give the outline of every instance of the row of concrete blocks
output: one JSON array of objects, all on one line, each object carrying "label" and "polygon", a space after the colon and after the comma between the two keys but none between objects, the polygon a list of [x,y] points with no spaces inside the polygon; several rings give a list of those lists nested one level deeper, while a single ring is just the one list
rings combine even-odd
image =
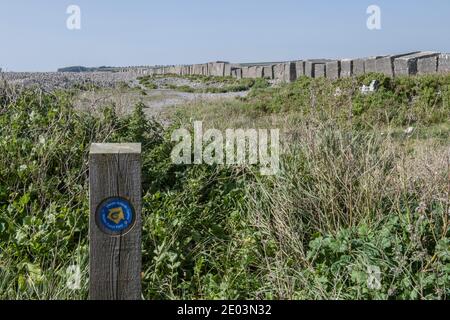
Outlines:
[{"label": "row of concrete blocks", "polygon": [[373,72],[384,74],[391,77],[421,74],[432,74],[440,72],[445,73],[450,72],[450,55],[431,52],[412,52],[404,54],[385,56],[377,56],[364,59],[346,60],[335,62],[331,62],[326,64],[327,75],[329,72],[331,78],[335,78],[365,74]]},{"label": "row of concrete blocks", "polygon": [[163,75],[166,74],[173,74],[182,76],[189,75],[219,76],[231,76],[231,65],[227,62],[210,62],[212,63],[190,65],[174,66],[157,67],[149,70],[149,74]]},{"label": "row of concrete blocks", "polygon": [[207,76],[231,76],[239,79],[244,78],[262,78],[279,80],[287,82],[291,82],[302,76],[315,78],[324,77],[331,79],[336,79],[361,75],[373,72],[384,74],[391,77],[405,75],[428,74],[450,72],[450,54],[443,54],[432,52],[413,52],[404,54],[385,56],[378,56],[360,59],[328,60],[322,59],[276,63],[255,64],[251,65],[231,64],[227,62],[214,62],[202,64],[153,68],[148,72],[152,74],[202,75]]},{"label": "row of concrete blocks", "polygon": [[295,63],[288,63],[290,62],[262,65],[250,65],[246,66],[235,64],[231,64],[227,62],[213,62],[205,64],[188,65],[180,66],[171,66],[152,68],[146,74],[165,75],[163,74],[190,75],[217,76],[231,76],[239,79],[244,78],[260,78],[277,79],[287,81],[292,81],[296,79]]}]

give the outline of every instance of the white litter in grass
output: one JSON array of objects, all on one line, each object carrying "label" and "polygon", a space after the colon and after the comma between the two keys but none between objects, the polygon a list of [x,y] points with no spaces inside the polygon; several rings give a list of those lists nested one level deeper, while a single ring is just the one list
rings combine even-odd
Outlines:
[{"label": "white litter in grass", "polygon": [[375,92],[377,91],[379,86],[379,82],[377,80],[373,80],[370,84],[369,86],[363,85],[361,89],[361,93],[366,94],[370,93]]}]

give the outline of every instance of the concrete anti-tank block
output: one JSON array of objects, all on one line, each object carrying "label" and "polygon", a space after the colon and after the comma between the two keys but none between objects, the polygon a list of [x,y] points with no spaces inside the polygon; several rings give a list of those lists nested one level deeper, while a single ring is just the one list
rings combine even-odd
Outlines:
[{"label": "concrete anti-tank block", "polygon": [[376,58],[368,58],[364,61],[364,65],[365,73],[376,72],[376,68],[375,64]]},{"label": "concrete anti-tank block", "polygon": [[174,70],[176,75],[181,75],[181,66],[175,66],[175,70]]},{"label": "concrete anti-tank block", "polygon": [[202,73],[202,65],[200,64],[195,64],[194,66],[193,64],[193,69],[192,73],[195,75],[201,75]]},{"label": "concrete anti-tank block", "polygon": [[256,73],[256,77],[259,78],[263,78],[264,76],[264,67],[262,66],[257,66]]},{"label": "concrete anti-tank block", "polygon": [[274,79],[274,76],[273,65],[268,65],[270,66],[264,66],[263,69],[263,77],[267,79]]},{"label": "concrete anti-tank block", "polygon": [[393,55],[382,57],[375,59],[375,72],[383,74],[390,77],[394,77],[395,75],[395,70],[394,63],[395,59],[397,59],[406,56],[407,56],[419,53],[417,52],[410,52],[408,53]]},{"label": "concrete anti-tank block", "polygon": [[262,78],[262,68],[258,66],[250,66],[248,69],[248,77],[251,78]]},{"label": "concrete anti-tank block", "polygon": [[315,78],[326,77],[327,72],[326,71],[326,64],[318,63],[316,64],[314,64],[314,76]]},{"label": "concrete anti-tank block", "polygon": [[213,74],[212,75],[213,71],[213,63],[208,63],[207,65],[207,69],[208,73],[207,76],[212,76]]},{"label": "concrete anti-tank block", "polygon": [[249,67],[246,66],[241,68],[242,72],[242,78],[250,78],[249,73]]},{"label": "concrete anti-tank block", "polygon": [[353,61],[353,75],[358,76],[363,75],[366,73],[365,68],[365,60],[363,59],[356,59],[354,60]]},{"label": "concrete anti-tank block", "polygon": [[280,80],[284,80],[285,78],[285,65],[283,64],[276,64],[273,69],[274,71],[274,79]]},{"label": "concrete anti-tank block", "polygon": [[438,56],[437,54],[432,56],[421,58],[417,61],[417,70],[418,74],[432,74],[437,73],[438,69]]},{"label": "concrete anti-tank block", "polygon": [[297,79],[305,75],[305,61],[296,61],[295,63],[296,67],[296,71]]},{"label": "concrete anti-tank block", "polygon": [[242,70],[241,68],[233,67],[231,72],[232,76],[233,77],[237,79],[241,79],[242,77]]},{"label": "concrete anti-tank block", "polygon": [[221,77],[225,75],[225,62],[220,62],[214,62],[208,63],[208,72],[210,76],[212,76]]},{"label": "concrete anti-tank block", "polygon": [[242,79],[242,70],[241,68],[237,68],[236,71],[236,76],[238,79]]},{"label": "concrete anti-tank block", "polygon": [[202,75],[204,76],[208,76],[209,74],[208,64],[204,64],[202,70]]},{"label": "concrete anti-tank block", "polygon": [[200,64],[199,67],[200,75],[207,75],[207,64]]},{"label": "concrete anti-tank block", "polygon": [[264,66],[257,66],[256,70],[257,78],[264,78]]},{"label": "concrete anti-tank block", "polygon": [[[317,77],[326,76],[326,63],[331,62],[332,62],[332,60],[322,59],[311,59],[313,60],[309,60],[305,61],[305,75],[308,77],[313,77],[313,78]],[[316,71],[318,72],[316,75]]]},{"label": "concrete anti-tank block", "polygon": [[430,52],[420,52],[400,57],[394,60],[394,72],[395,76],[408,75],[422,74],[435,73],[437,72],[437,59],[438,53]]},{"label": "concrete anti-tank block", "polygon": [[376,68],[377,60],[378,60],[385,57],[383,56],[373,56],[375,57],[371,57],[364,59],[364,65],[365,73],[372,73],[370,72],[376,73],[377,71],[377,66]]},{"label": "concrete anti-tank block", "polygon": [[384,58],[376,59],[375,62],[375,72],[383,74],[387,76],[392,77],[394,76],[393,58],[389,57],[382,57]]},{"label": "concrete anti-tank block", "polygon": [[438,71],[444,73],[450,72],[450,54],[442,54],[439,56],[438,65]]},{"label": "concrete anti-tank block", "polygon": [[224,76],[225,74],[225,63],[221,62],[217,63],[216,64],[216,72],[217,76]]},{"label": "concrete anti-tank block", "polygon": [[350,77],[353,75],[353,60],[349,59],[343,59],[345,60],[341,60],[341,78]]},{"label": "concrete anti-tank block", "polygon": [[330,62],[327,62],[326,65],[326,76],[328,79],[335,80],[340,78],[341,74],[341,62],[339,61],[334,61]]},{"label": "concrete anti-tank block", "polygon": [[284,81],[287,82],[294,82],[297,78],[296,70],[296,66],[295,62],[287,62],[285,65],[284,77]]},{"label": "concrete anti-tank block", "polygon": [[314,63],[310,61],[306,61],[305,64],[305,76],[312,78],[314,78]]},{"label": "concrete anti-tank block", "polygon": [[232,68],[230,64],[229,63],[225,63],[224,70],[224,76],[228,77],[231,76],[231,70]]}]

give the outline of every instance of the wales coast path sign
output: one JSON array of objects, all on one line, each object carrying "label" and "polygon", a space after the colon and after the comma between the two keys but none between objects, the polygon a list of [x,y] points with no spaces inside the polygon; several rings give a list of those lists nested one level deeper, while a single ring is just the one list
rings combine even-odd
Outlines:
[{"label": "wales coast path sign", "polygon": [[89,234],[90,242],[90,257],[89,296],[91,300],[141,300],[141,209],[142,205],[141,186],[141,144],[92,144],[89,156],[90,212]]}]

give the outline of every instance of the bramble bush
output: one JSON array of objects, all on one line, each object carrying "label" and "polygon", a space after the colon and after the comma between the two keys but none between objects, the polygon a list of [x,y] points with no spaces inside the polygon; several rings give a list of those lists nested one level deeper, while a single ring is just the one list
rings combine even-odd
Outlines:
[{"label": "bramble bush", "polygon": [[[348,122],[356,129],[366,129],[378,126],[399,126],[432,125],[448,122],[450,105],[450,75],[432,75],[409,77],[399,77],[392,79],[381,74],[370,73],[356,78],[346,78],[332,81],[324,78],[313,79],[303,76],[293,83],[283,85],[281,88],[272,88],[252,92],[245,100],[255,108],[267,112],[282,112],[293,111],[305,115],[313,113],[322,121],[330,119],[339,119]],[[372,80],[377,80],[380,86],[376,92],[365,94],[361,93],[360,88],[364,85],[369,85]]]}]

